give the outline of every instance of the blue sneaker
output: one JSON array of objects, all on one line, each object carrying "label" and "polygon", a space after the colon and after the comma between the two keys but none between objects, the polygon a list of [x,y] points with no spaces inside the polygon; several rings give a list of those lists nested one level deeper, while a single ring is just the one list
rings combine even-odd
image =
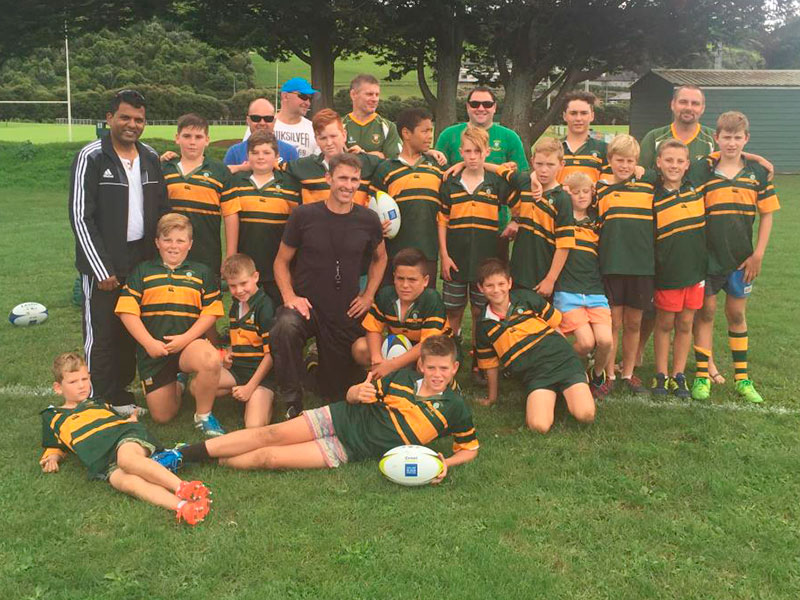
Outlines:
[{"label": "blue sneaker", "polygon": [[174,448],[161,451],[151,455],[151,459],[155,461],[165,468],[174,473],[176,473],[183,465],[183,455],[179,450],[187,444],[180,443]]},{"label": "blue sneaker", "polygon": [[225,434],[224,430],[219,422],[213,414],[209,413],[207,417],[203,418],[199,418],[195,413],[194,418],[195,428],[202,430],[206,437],[217,437]]},{"label": "blue sneaker", "polygon": [[176,378],[176,382],[179,388],[179,395],[182,397],[186,390],[188,386],[189,380],[189,375],[186,373],[178,372]]}]

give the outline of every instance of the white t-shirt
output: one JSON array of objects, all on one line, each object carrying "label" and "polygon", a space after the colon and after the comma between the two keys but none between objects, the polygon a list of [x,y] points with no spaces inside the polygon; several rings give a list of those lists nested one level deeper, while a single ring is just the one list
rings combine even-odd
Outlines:
[{"label": "white t-shirt", "polygon": [[126,238],[128,242],[139,240],[144,237],[143,194],[143,189],[141,177],[139,155],[133,161],[120,157],[122,164],[125,169],[128,181],[128,211],[127,234]]},{"label": "white t-shirt", "polygon": [[302,117],[300,122],[296,124],[289,124],[285,123],[276,117],[274,129],[274,134],[277,139],[292,145],[298,150],[298,153],[301,158],[319,153],[319,148],[316,143],[312,124],[309,119]]}]

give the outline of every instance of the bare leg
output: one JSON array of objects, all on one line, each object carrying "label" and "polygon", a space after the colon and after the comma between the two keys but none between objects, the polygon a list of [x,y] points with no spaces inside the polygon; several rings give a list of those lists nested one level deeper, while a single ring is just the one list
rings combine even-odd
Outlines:
[{"label": "bare leg", "polygon": [[360,366],[365,369],[370,369],[371,363],[370,351],[368,345],[366,337],[363,336],[356,339],[351,346],[351,353],[354,361]]},{"label": "bare leg", "polygon": [[595,362],[594,373],[599,376],[599,369],[604,369],[611,359],[613,368],[612,344],[613,346],[612,329],[609,325],[603,324],[593,324],[592,326],[595,342]]},{"label": "bare leg", "polygon": [[595,418],[595,403],[588,384],[584,383],[576,383],[564,390],[564,395],[569,412],[581,423],[592,423]]},{"label": "bare leg", "polygon": [[150,459],[145,448],[134,442],[125,442],[117,450],[117,465],[127,474],[137,476],[152,484],[160,486],[166,490],[174,492],[178,489],[181,483],[181,479],[158,463]]},{"label": "bare leg", "polygon": [[257,449],[272,446],[282,446],[293,445],[315,440],[314,433],[308,425],[305,418],[301,415],[291,420],[263,427],[239,430],[214,438],[205,441],[206,449],[211,457],[220,458],[231,457],[250,452]]},{"label": "bare leg", "polygon": [[219,384],[221,368],[221,359],[219,354],[213,346],[205,339],[197,339],[190,343],[183,351],[180,356],[179,367],[182,372],[191,373],[197,373],[192,382],[191,389],[195,398],[196,408],[196,413],[203,414],[212,412],[214,402]]},{"label": "bare leg", "polygon": [[645,351],[647,343],[656,325],[656,320],[651,317],[647,317],[643,316],[641,323],[640,330],[639,339],[635,364],[637,367],[642,365],[643,361],[643,355]]},{"label": "bare leg", "polygon": [[[573,344],[574,351],[582,358],[586,357],[595,347],[595,339],[594,332],[591,325],[588,323],[577,328],[573,333],[575,340]],[[601,364],[605,367],[605,363]]]},{"label": "bare leg", "polygon": [[622,338],[623,360],[623,369],[622,374],[623,378],[628,378],[632,376],[634,371],[639,340],[642,314],[642,310],[625,306],[623,316],[623,334]]},{"label": "bare leg", "polygon": [[668,374],[668,365],[670,342],[670,337],[675,324],[676,313],[658,309],[656,315],[655,323],[654,340],[655,368],[656,373]]},{"label": "bare leg", "polygon": [[[716,296],[705,296],[702,308],[695,313],[693,332],[694,336],[694,344],[699,347],[707,350],[712,353],[714,320],[717,304]],[[709,373],[716,369],[711,360],[709,360]]]},{"label": "bare leg", "polygon": [[231,394],[233,386],[237,385],[235,378],[229,370],[223,367],[220,371],[220,376],[218,386],[216,393],[216,397],[223,397]]},{"label": "bare leg", "polygon": [[167,423],[176,416],[180,408],[181,400],[176,384],[169,384],[161,387],[146,394],[146,402],[152,419],[157,423]]},{"label": "bare leg", "polygon": [[689,309],[685,309],[677,315],[675,323],[675,331],[673,343],[672,376],[680,373],[684,373],[689,352],[691,348],[692,340],[692,326],[695,314],[695,310]]},{"label": "bare leg", "polygon": [[554,411],[556,399],[556,392],[546,389],[539,389],[531,392],[527,397],[526,410],[526,424],[528,428],[543,434],[548,432],[552,426],[554,418]]},{"label": "bare leg", "polygon": [[221,459],[220,464],[236,469],[254,469],[269,470],[292,469],[318,469],[328,467],[323,455],[315,440],[284,446],[265,447],[233,457]]},{"label": "bare leg", "polygon": [[109,480],[110,484],[116,489],[124,493],[135,497],[151,504],[165,508],[169,510],[176,510],[180,500],[177,496],[161,486],[147,481],[139,476],[125,472],[121,467],[111,473]]},{"label": "bare leg", "polygon": [[251,396],[245,406],[244,421],[245,428],[249,428],[262,427],[268,425],[271,419],[274,393],[273,391],[262,386],[258,386]]},{"label": "bare leg", "polygon": [[446,311],[448,322],[453,330],[456,334],[460,334],[461,326],[462,321],[465,307],[466,306],[454,309],[447,309]]},{"label": "bare leg", "polygon": [[481,317],[481,310],[473,305],[470,301],[470,306],[472,321],[472,348],[476,348],[476,336],[477,328],[474,324],[478,323]]},{"label": "bare leg", "polygon": [[622,329],[624,311],[626,307],[622,306],[611,306],[612,320],[612,347],[606,365],[606,373],[609,378],[613,380],[615,377],[615,362],[617,353],[619,338],[619,334]]}]

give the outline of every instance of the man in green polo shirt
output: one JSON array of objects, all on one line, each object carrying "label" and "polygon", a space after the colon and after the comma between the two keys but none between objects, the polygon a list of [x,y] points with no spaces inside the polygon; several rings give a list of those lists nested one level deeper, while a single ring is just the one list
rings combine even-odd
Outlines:
[{"label": "man in green polo shirt", "polygon": [[377,113],[380,91],[380,85],[378,79],[368,74],[359,74],[350,83],[350,96],[352,103],[352,111],[342,119],[347,134],[346,147],[352,151],[357,147],[362,152],[375,155],[381,158],[397,158],[402,147],[402,143],[395,124]]}]

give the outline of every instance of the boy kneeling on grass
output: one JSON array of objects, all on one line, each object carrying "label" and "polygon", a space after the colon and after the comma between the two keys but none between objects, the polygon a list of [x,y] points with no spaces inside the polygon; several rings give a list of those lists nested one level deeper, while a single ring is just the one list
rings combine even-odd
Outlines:
[{"label": "boy kneeling on grass", "polygon": [[176,415],[180,407],[181,395],[177,377],[178,372],[197,374],[190,387],[196,402],[195,427],[202,430],[207,437],[225,433],[211,412],[219,383],[221,364],[219,352],[203,336],[224,313],[215,277],[205,265],[186,260],[192,241],[192,225],[186,216],[170,212],[158,221],[156,243],[160,258],[141,263],[134,268],[121,292],[115,311],[138,345],[137,350],[138,369],[149,411],[155,422],[166,423]]},{"label": "boy kneeling on grass", "polygon": [[225,359],[231,361],[229,367],[221,370],[217,396],[231,395],[235,399],[245,404],[244,415],[245,428],[265,426],[270,422],[274,393],[270,386],[274,386],[269,376],[273,363],[269,347],[269,330],[273,322],[274,310],[270,297],[258,286],[259,274],[252,259],[244,254],[234,254],[223,261],[221,273],[228,285],[233,300],[229,312],[231,346]]},{"label": "boy kneeling on grass", "polygon": [[177,519],[193,525],[202,521],[209,511],[210,503],[208,490],[202,482],[182,480],[149,457],[157,448],[158,444],[143,425],[137,422],[135,414],[126,419],[120,416],[107,405],[88,398],[91,387],[89,373],[85,362],[77,353],[62,353],[53,362],[54,390],[65,401],[60,407],[50,406],[42,412],[42,445],[44,449],[40,464],[44,473],[53,473],[59,471],[59,463],[69,450],[74,452],[89,471],[90,478],[108,481],[115,489],[150,503],[176,512]]},{"label": "boy kneeling on grass", "polygon": [[454,440],[452,456],[443,459],[444,471],[431,483],[438,483],[446,476],[448,468],[471,461],[477,456],[479,446],[470,411],[461,395],[450,387],[459,365],[456,359],[456,347],[453,339],[442,335],[434,335],[422,342],[418,367],[422,374],[407,368],[373,382],[370,374],[364,382],[349,388],[345,402],[337,402],[317,409],[307,410],[291,420],[261,428],[240,430],[205,442],[161,452],[155,459],[168,468],[177,468],[184,461],[219,459],[219,464],[238,469],[297,469],[332,468],[346,462],[379,457],[390,449],[403,444],[426,444],[438,438],[450,435]]},{"label": "boy kneeling on grass", "polygon": [[512,289],[512,279],[506,264],[497,259],[485,259],[479,270],[479,286],[489,302],[486,311],[476,325],[479,368],[486,370],[488,385],[488,397],[481,402],[484,406],[497,402],[499,373],[500,367],[523,380],[527,392],[526,423],[530,429],[543,433],[548,432],[553,423],[557,393],[563,393],[570,413],[579,421],[585,423],[593,422],[595,415],[595,404],[581,363],[569,343],[556,330],[561,320],[561,314],[535,292],[523,288]]}]

